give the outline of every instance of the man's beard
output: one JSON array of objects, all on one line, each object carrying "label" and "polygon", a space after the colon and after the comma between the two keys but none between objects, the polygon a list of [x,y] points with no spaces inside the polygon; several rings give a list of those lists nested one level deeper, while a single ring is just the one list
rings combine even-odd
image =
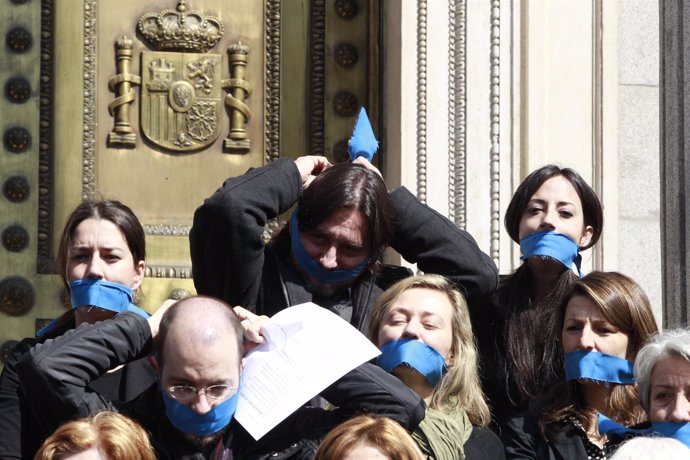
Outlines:
[{"label": "man's beard", "polygon": [[182,433],[185,440],[195,450],[205,453],[212,451],[227,431],[229,427],[229,425],[219,431],[210,435],[204,436],[198,436],[188,433]]},{"label": "man's beard", "polygon": [[307,284],[306,289],[318,298],[329,298],[346,289],[352,285],[353,281],[347,281],[335,283],[316,280],[314,278],[304,274],[304,278]]}]

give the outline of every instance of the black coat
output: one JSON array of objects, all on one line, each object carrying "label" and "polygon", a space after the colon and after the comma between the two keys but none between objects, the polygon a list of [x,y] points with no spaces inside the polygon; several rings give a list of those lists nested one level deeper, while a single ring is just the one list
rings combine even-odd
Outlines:
[{"label": "black coat", "polygon": [[32,408],[42,410],[51,424],[63,421],[66,415],[76,412],[82,417],[104,409],[118,409],[140,422],[149,434],[159,459],[194,458],[226,458],[231,452],[234,459],[273,458],[311,458],[320,438],[333,427],[359,412],[371,413],[390,417],[412,431],[423,418],[425,406],[422,400],[395,377],[372,364],[365,364],[353,370],[322,392],[321,396],[339,408],[333,411],[310,407],[302,408],[257,442],[233,420],[215,452],[201,454],[186,444],[177,430],[168,422],[158,385],[153,385],[138,398],[128,403],[110,403],[98,394],[88,389],[88,383],[119,363],[125,363],[146,354],[151,348],[151,332],[146,320],[133,313],[123,313],[113,319],[92,325],[84,325],[56,339],[35,347],[18,363],[17,370]]},{"label": "black coat", "polygon": [[[195,286],[198,293],[220,298],[232,305],[240,305],[269,316],[287,307],[312,300],[312,295],[292,265],[289,241],[279,241],[265,245],[262,239],[267,222],[285,212],[296,203],[302,193],[302,180],[294,161],[284,158],[236,177],[230,178],[196,210],[190,236],[190,246]],[[456,283],[470,303],[482,303],[495,290],[498,280],[497,269],[492,260],[480,250],[472,237],[436,211],[421,203],[402,186],[389,194],[397,216],[395,230],[391,246],[409,262],[416,263],[421,271],[445,275]],[[376,278],[367,272],[356,279],[349,292],[352,305],[351,324],[363,332],[367,330],[369,309],[384,290],[393,282],[412,273],[401,267],[386,266]]]},{"label": "black coat", "polygon": [[[502,439],[505,447],[507,460],[587,460],[588,457],[582,437],[582,430],[569,422],[563,422],[562,431],[556,433],[553,440],[548,442],[541,436],[536,418],[532,416],[517,416],[509,419],[503,428]],[[617,435],[610,435],[607,444],[607,449],[613,450],[627,438]]]},{"label": "black coat", "polygon": [[[74,319],[73,310],[67,311],[53,330],[37,338],[25,338],[16,345],[5,364],[0,379],[0,459],[32,459],[44,440],[54,431],[57,426],[49,423],[42,412],[37,415],[33,413],[22,390],[16,368],[17,364],[32,347],[47,340],[61,335],[65,332],[74,328]],[[138,396],[155,381],[155,374],[147,359],[132,361],[129,365],[107,374],[89,383],[90,389],[99,393],[107,400],[115,400],[128,401]]]}]

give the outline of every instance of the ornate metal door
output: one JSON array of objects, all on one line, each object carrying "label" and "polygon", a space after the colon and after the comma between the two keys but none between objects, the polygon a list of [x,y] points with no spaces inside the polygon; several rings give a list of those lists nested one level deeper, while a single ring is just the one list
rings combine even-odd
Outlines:
[{"label": "ornate metal door", "polygon": [[31,335],[46,321],[60,315],[65,307],[53,264],[58,236],[68,213],[83,197],[115,198],[131,206],[144,225],[147,237],[147,274],[138,303],[151,312],[166,298],[193,292],[187,237],[195,208],[227,178],[285,155],[324,154],[338,162],[347,157],[345,139],[349,136],[359,107],[365,105],[376,128],[380,126],[379,29],[379,2],[372,0],[167,0],[71,1],[8,0],[0,15],[5,52],[0,55],[0,79],[4,87],[0,124],[3,140],[0,166],[3,194],[0,198],[0,261],[0,341],[6,352],[15,340]]}]

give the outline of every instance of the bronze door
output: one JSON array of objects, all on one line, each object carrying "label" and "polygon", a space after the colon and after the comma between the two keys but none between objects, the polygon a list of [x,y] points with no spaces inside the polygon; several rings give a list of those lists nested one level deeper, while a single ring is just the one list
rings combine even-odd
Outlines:
[{"label": "bronze door", "polygon": [[376,0],[155,0],[84,0],[69,2],[27,0],[9,0],[0,13],[5,46],[0,73],[4,91],[1,106],[0,129],[4,136],[0,160],[3,188],[0,217],[2,239],[0,273],[0,342],[8,350],[14,340],[33,335],[38,327],[65,311],[61,283],[55,274],[54,259],[58,236],[68,213],[84,198],[118,199],[131,207],[145,226],[147,238],[147,273],[137,303],[152,312],[165,298],[193,293],[187,236],[195,208],[227,178],[285,155],[324,154],[336,162],[346,158],[346,143],[360,107],[365,105],[379,138],[381,85],[379,60],[380,6]]}]

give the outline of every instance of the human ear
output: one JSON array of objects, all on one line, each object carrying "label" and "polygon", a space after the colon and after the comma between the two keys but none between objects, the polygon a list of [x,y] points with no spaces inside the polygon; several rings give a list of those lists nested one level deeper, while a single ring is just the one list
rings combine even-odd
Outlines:
[{"label": "human ear", "polygon": [[594,231],[593,227],[589,225],[586,225],[582,235],[580,239],[579,245],[581,248],[584,247],[588,246],[592,238]]},{"label": "human ear", "polygon": [[135,265],[135,274],[133,280],[132,286],[130,286],[132,290],[138,289],[141,285],[143,281],[145,272],[145,263],[142,259]]},{"label": "human ear", "polygon": [[161,375],[159,363],[157,358],[154,354],[149,357],[149,361],[151,366],[160,380]]}]

